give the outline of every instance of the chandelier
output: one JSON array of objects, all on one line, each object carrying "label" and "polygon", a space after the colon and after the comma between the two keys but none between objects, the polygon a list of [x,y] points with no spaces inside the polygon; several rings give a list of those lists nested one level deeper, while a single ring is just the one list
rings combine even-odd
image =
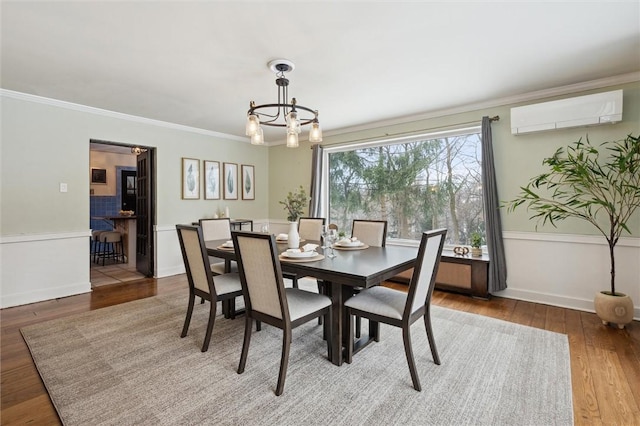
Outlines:
[{"label": "chandelier", "polygon": [[286,146],[292,148],[299,147],[298,136],[301,132],[301,127],[310,124],[309,140],[312,144],[322,142],[322,133],[318,119],[318,111],[299,105],[294,97],[288,102],[288,92],[289,80],[285,77],[285,73],[292,71],[295,66],[293,62],[283,59],[269,61],[268,66],[277,75],[276,84],[278,88],[278,103],[256,105],[254,101],[250,101],[250,107],[247,114],[246,135],[251,137],[251,143],[255,145],[264,145],[264,139],[262,125],[286,128]]}]

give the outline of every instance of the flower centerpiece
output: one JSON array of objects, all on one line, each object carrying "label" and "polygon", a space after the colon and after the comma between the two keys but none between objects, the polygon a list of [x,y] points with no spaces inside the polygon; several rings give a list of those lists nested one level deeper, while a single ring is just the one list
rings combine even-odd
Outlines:
[{"label": "flower centerpiece", "polygon": [[308,203],[308,198],[306,193],[302,186],[295,192],[288,192],[287,196],[284,201],[278,202],[286,207],[283,208],[287,211],[287,220],[290,222],[296,222],[303,214],[304,210]]},{"label": "flower centerpiece", "polygon": [[289,222],[289,230],[287,243],[289,248],[299,248],[300,239],[297,228],[298,226],[297,220],[301,217],[308,202],[307,195],[302,186],[295,192],[289,192],[284,201],[278,202],[286,207],[283,208],[287,211],[287,218]]}]

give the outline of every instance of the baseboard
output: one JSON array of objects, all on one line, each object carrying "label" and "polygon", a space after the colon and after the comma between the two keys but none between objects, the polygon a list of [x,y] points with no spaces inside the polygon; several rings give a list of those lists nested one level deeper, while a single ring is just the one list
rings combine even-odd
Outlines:
[{"label": "baseboard", "polygon": [[49,288],[21,293],[16,293],[6,296],[2,296],[0,299],[0,308],[11,307],[28,304],[41,301],[71,296],[91,292],[91,282],[86,282],[84,283],[79,283],[53,288]]},{"label": "baseboard", "polygon": [[[537,303],[554,306],[588,312],[595,313],[593,299],[589,300],[544,293],[514,288],[508,288],[502,291],[493,293],[494,296]],[[640,321],[640,307],[634,305],[634,320]]]}]

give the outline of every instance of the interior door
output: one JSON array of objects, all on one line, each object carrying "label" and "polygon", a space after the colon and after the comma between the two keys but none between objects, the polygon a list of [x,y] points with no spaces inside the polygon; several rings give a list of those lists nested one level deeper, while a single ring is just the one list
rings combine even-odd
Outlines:
[{"label": "interior door", "polygon": [[154,249],[153,226],[155,222],[154,183],[155,170],[154,149],[148,149],[137,155],[137,185],[136,212],[137,220],[136,267],[138,271],[148,277],[152,277],[154,269]]},{"label": "interior door", "polygon": [[137,208],[136,192],[137,193],[136,171],[121,170],[121,210],[131,210],[135,211]]}]

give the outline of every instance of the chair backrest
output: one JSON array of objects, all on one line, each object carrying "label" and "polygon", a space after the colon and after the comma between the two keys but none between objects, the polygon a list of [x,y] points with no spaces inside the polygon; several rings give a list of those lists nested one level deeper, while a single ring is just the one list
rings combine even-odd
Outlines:
[{"label": "chair backrest", "polygon": [[219,218],[217,219],[200,219],[199,223],[202,229],[203,236],[206,241],[213,240],[218,240],[222,239],[231,240],[231,233],[230,218]]},{"label": "chair backrest", "polygon": [[246,309],[250,311],[262,313],[279,320],[289,321],[289,314],[281,268],[274,235],[261,233],[234,231],[232,236],[236,252]]},{"label": "chair backrest", "polygon": [[352,237],[356,237],[365,244],[375,247],[384,247],[386,243],[387,225],[387,221],[377,220],[364,220],[354,219],[352,227]]},{"label": "chair backrest", "polygon": [[299,219],[298,232],[301,239],[309,240],[320,241],[322,234],[322,230],[325,223],[325,218],[320,218],[302,217]]},{"label": "chair backrest", "polygon": [[201,227],[197,226],[183,225],[176,225],[179,240],[188,280],[189,285],[192,289],[195,288],[211,295],[212,300],[216,300],[216,294],[208,256]]},{"label": "chair backrest", "polygon": [[423,233],[412,277],[409,286],[408,295],[404,315],[409,315],[429,303],[432,295],[446,235],[447,229],[440,229]]}]

